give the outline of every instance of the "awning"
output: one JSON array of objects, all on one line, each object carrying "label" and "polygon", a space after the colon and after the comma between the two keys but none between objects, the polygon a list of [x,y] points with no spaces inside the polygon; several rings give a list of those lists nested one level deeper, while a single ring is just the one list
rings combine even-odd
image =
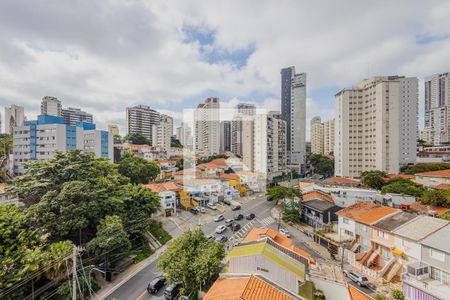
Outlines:
[{"label": "awning", "polygon": [[394,248],[390,251],[393,253],[397,255],[402,256],[404,255],[404,251],[401,250],[396,248]]}]

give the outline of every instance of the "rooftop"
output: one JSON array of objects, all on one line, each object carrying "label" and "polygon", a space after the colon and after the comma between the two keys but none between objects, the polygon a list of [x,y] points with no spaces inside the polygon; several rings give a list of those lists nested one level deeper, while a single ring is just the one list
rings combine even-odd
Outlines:
[{"label": "rooftop", "polygon": [[321,191],[315,190],[303,194],[303,199],[304,201],[312,199],[321,199],[328,202],[333,203],[334,203],[330,195],[327,194]]},{"label": "rooftop", "polygon": [[392,231],[404,224],[418,217],[414,214],[407,212],[401,212],[396,214],[389,216],[374,224],[372,225],[375,227],[382,230],[387,231]]},{"label": "rooftop", "polygon": [[398,212],[401,210],[385,206],[371,203],[367,202],[358,202],[354,204],[337,212],[336,214],[343,217],[348,218],[367,225],[371,225],[375,223],[385,217]]},{"label": "rooftop", "polygon": [[449,208],[441,207],[440,206],[428,205],[423,204],[419,201],[417,201],[410,205],[410,209],[417,212],[427,214],[431,212],[436,212],[438,216],[444,214],[450,210]]},{"label": "rooftop", "polygon": [[402,174],[388,174],[388,176],[383,180],[388,181],[399,178],[404,179],[414,180],[415,178],[415,176],[414,175]]},{"label": "rooftop", "polygon": [[450,184],[442,183],[440,184],[435,187],[435,188],[443,190],[447,190],[450,189]]},{"label": "rooftop", "polygon": [[211,179],[201,179],[193,178],[191,179],[185,179],[177,180],[176,183],[186,186],[193,186],[210,185],[214,185],[220,183],[220,181],[219,180]]},{"label": "rooftop", "polygon": [[418,217],[398,228],[393,231],[396,235],[415,241],[419,241],[425,238],[429,235],[441,228],[447,225],[449,222],[442,219],[425,216],[418,216]]},{"label": "rooftop", "polygon": [[371,300],[374,298],[369,297],[369,296],[358,289],[349,284],[348,286],[349,292],[351,299],[352,300]]},{"label": "rooftop", "polygon": [[264,300],[293,300],[294,298],[288,294],[262,279],[255,276],[248,277],[228,278],[218,278],[206,295],[202,298],[205,300]]},{"label": "rooftop", "polygon": [[147,184],[143,186],[149,189],[153,192],[158,193],[165,191],[178,191],[182,190],[182,188],[173,182],[165,182],[163,183]]},{"label": "rooftop", "polygon": [[443,251],[443,252],[450,253],[450,226],[446,224],[446,226],[440,229],[422,240],[421,244],[425,245],[432,248]]},{"label": "rooftop", "polygon": [[324,211],[331,208],[335,206],[334,204],[321,199],[312,199],[303,203],[303,205],[316,210],[320,211]]},{"label": "rooftop", "polygon": [[354,179],[339,177],[333,177],[326,180],[328,182],[342,183],[351,184],[360,184],[360,181]]},{"label": "rooftop", "polygon": [[446,169],[448,170],[442,170],[426,172],[417,173],[414,175],[419,176],[435,177],[450,178],[450,169]]}]

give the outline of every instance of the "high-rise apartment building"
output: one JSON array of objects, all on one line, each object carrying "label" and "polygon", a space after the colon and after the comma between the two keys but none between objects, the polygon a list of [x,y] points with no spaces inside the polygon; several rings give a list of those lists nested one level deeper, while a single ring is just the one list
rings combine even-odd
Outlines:
[{"label": "high-rise apartment building", "polygon": [[420,139],[426,143],[429,144],[434,145],[435,141],[435,129],[432,127],[426,127],[419,131],[419,139]]},{"label": "high-rise apartment building", "polygon": [[333,119],[323,122],[323,129],[324,143],[323,141],[324,146],[324,150],[323,154],[326,155],[331,155],[334,153],[335,133],[335,121],[336,120]]},{"label": "high-rise apartment building", "polygon": [[231,121],[221,121],[220,126],[220,150],[223,151],[230,151],[231,149]]},{"label": "high-rise apartment building", "polygon": [[173,134],[173,118],[169,116],[161,114],[160,121],[157,125],[153,125],[152,132],[152,146],[157,147],[165,151],[169,151],[171,146],[171,138]]},{"label": "high-rise apartment building", "polygon": [[198,105],[194,113],[194,123],[195,133],[194,142],[195,146],[194,148],[197,153],[202,156],[210,156],[214,154],[218,154],[220,150],[220,111],[219,113],[220,106],[219,99],[214,97],[206,98],[205,102]]},{"label": "high-rise apartment building", "polygon": [[48,160],[53,158],[55,151],[62,151],[79,149],[85,152],[93,153],[97,157],[109,158],[112,162],[113,156],[113,140],[111,135],[106,131],[96,130],[95,124],[83,122],[76,125],[70,125],[64,124],[64,118],[50,115],[40,115],[37,120],[27,121],[21,126],[14,127],[13,136],[14,172],[22,175],[25,171],[25,163],[30,160]]},{"label": "high-rise apartment building", "polygon": [[305,148],[306,128],[306,73],[295,74],[295,67],[292,66],[281,70],[281,109],[282,119],[287,123],[287,152],[288,166],[300,172],[303,163],[306,150]]},{"label": "high-rise apartment building", "polygon": [[152,109],[148,106],[142,105],[131,107],[126,108],[126,118],[127,134],[136,133],[142,134],[145,137],[152,143],[153,136],[152,131],[153,125],[159,124],[160,120],[160,113]]},{"label": "high-rise apartment building", "polygon": [[181,126],[176,129],[176,136],[177,138],[184,147],[186,147],[191,148],[192,146],[193,141],[192,136],[192,131],[190,125],[189,127],[187,123],[181,123]]},{"label": "high-rise apartment building", "polygon": [[310,127],[311,152],[311,153],[323,155],[324,151],[324,127],[320,117],[316,116],[311,120]]},{"label": "high-rise apartment building", "polygon": [[246,119],[245,116],[254,116],[256,112],[256,107],[252,104],[241,103],[235,106],[235,110],[233,118],[231,125],[231,152],[237,155],[241,156],[243,155],[242,151],[243,143],[245,140],[242,135],[243,128],[244,124],[243,123],[243,119]]},{"label": "high-rise apartment building", "polygon": [[449,122],[450,114],[450,73],[437,74],[426,77],[424,81],[425,101],[425,127],[430,127],[434,129],[434,139],[433,144],[438,145],[443,143],[450,142],[450,120]]},{"label": "high-rise apartment building", "polygon": [[120,134],[119,126],[116,124],[109,124],[108,127],[108,131],[113,137],[117,135],[121,135]]},{"label": "high-rise apartment building", "polygon": [[343,90],[336,94],[335,118],[335,176],[358,178],[362,172],[369,170],[380,170],[389,173],[398,173],[400,166],[416,162],[416,157],[418,90],[418,79],[399,76],[381,76],[361,81],[355,88]]},{"label": "high-rise apartment building", "polygon": [[45,115],[60,116],[62,115],[62,108],[61,101],[57,99],[59,98],[49,96],[45,96],[42,100],[41,105],[41,115]]},{"label": "high-rise apartment building", "polygon": [[70,125],[76,125],[81,122],[84,122],[93,123],[93,118],[92,114],[85,112],[80,109],[76,108],[69,107],[66,109],[62,109],[61,111],[61,115],[64,119],[64,123]]},{"label": "high-rise apartment building", "polygon": [[13,128],[17,126],[22,126],[25,120],[24,107],[19,106],[15,105],[11,105],[10,107],[5,107],[4,119],[4,123],[5,133],[9,134],[13,134]]}]

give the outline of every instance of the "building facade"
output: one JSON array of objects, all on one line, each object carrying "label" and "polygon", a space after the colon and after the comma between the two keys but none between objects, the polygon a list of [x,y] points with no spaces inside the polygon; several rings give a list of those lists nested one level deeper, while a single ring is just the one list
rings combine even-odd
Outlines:
[{"label": "building facade", "polygon": [[152,133],[153,125],[157,125],[160,121],[160,113],[152,109],[148,106],[142,105],[137,105],[139,106],[129,107],[126,110],[126,114],[127,134],[138,133],[144,135],[152,144],[152,140],[153,136]]},{"label": "building facade", "polygon": [[41,115],[45,115],[60,116],[62,115],[62,108],[61,101],[57,99],[59,98],[48,96],[44,96],[41,102]]},{"label": "building facade", "polygon": [[108,127],[108,131],[113,137],[117,135],[121,135],[120,134],[119,126],[116,124],[109,124]]},{"label": "building facade", "polygon": [[192,146],[193,141],[192,136],[192,131],[190,126],[186,123],[181,123],[181,126],[176,129],[176,136],[177,138],[184,147],[186,147],[191,148]]},{"label": "building facade", "polygon": [[324,147],[324,155],[332,155],[334,152],[335,129],[335,121],[336,120],[333,119],[323,122],[324,134],[324,143],[323,141]]},{"label": "building facade", "polygon": [[381,76],[361,81],[355,88],[343,90],[336,94],[335,118],[335,145],[334,149],[335,163],[335,175],[342,177],[359,178],[362,172],[369,170],[380,170],[390,173],[398,173],[400,166],[416,162],[416,156],[418,89],[418,79],[398,76]]},{"label": "building facade", "polygon": [[292,66],[281,70],[281,111],[282,119],[286,122],[287,128],[287,153],[288,165],[292,168],[300,171],[303,164],[306,151],[305,141],[306,137],[306,73],[295,74],[295,67]]},{"label": "building facade", "polygon": [[221,121],[220,126],[220,150],[223,151],[230,151],[231,149],[231,121]]},{"label": "building facade", "polygon": [[243,124],[245,116],[254,116],[256,113],[256,107],[252,104],[241,103],[235,106],[235,111],[231,125],[231,152],[237,155],[241,156],[243,155],[242,150],[243,152],[243,145],[242,141],[244,140],[243,133],[243,128],[244,124]]},{"label": "building facade", "polygon": [[77,125],[78,123],[83,122],[93,123],[93,115],[83,111],[81,111],[81,109],[69,107],[67,109],[63,109],[61,110],[61,114],[64,119],[64,123],[70,125]]},{"label": "building facade", "polygon": [[323,155],[324,151],[324,126],[319,116],[315,116],[311,121],[310,125],[311,153]]},{"label": "building facade", "polygon": [[94,153],[96,157],[104,157],[113,160],[113,143],[112,136],[106,131],[96,130],[95,124],[82,122],[76,126],[64,124],[64,120],[62,117],[47,115],[40,115],[37,120],[27,121],[21,126],[14,127],[13,137],[14,171],[17,175],[25,173],[25,163],[30,160],[41,160],[46,161],[53,158],[55,151],[62,151],[79,149],[85,152]]},{"label": "building facade", "polygon": [[10,107],[5,107],[4,119],[4,123],[5,133],[9,134],[13,134],[13,128],[17,126],[22,126],[25,120],[24,107],[19,106],[15,105],[11,105]]},{"label": "building facade", "polygon": [[194,113],[194,117],[195,137],[194,136],[195,145],[194,149],[200,156],[210,156],[214,154],[218,154],[220,151],[220,113],[219,115],[220,106],[219,99],[214,97],[206,98],[205,102],[198,105]]},{"label": "building facade", "polygon": [[173,118],[169,116],[165,115],[160,115],[160,122],[156,125],[152,125],[152,136],[151,143],[153,147],[159,148],[165,151],[169,151],[171,146],[171,138],[173,134]]},{"label": "building facade", "polygon": [[434,129],[434,140],[432,144],[438,145],[450,141],[449,127],[450,125],[449,121],[450,91],[450,73],[436,74],[426,77],[424,82],[425,98],[425,127],[429,127]]}]

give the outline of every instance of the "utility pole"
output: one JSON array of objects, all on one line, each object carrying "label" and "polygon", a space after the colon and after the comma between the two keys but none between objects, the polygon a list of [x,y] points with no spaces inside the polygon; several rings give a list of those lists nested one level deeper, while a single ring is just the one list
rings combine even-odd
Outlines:
[{"label": "utility pole", "polygon": [[73,249],[72,260],[73,264],[72,275],[72,300],[77,300],[77,277],[76,262],[77,252],[77,248],[75,245]]}]

